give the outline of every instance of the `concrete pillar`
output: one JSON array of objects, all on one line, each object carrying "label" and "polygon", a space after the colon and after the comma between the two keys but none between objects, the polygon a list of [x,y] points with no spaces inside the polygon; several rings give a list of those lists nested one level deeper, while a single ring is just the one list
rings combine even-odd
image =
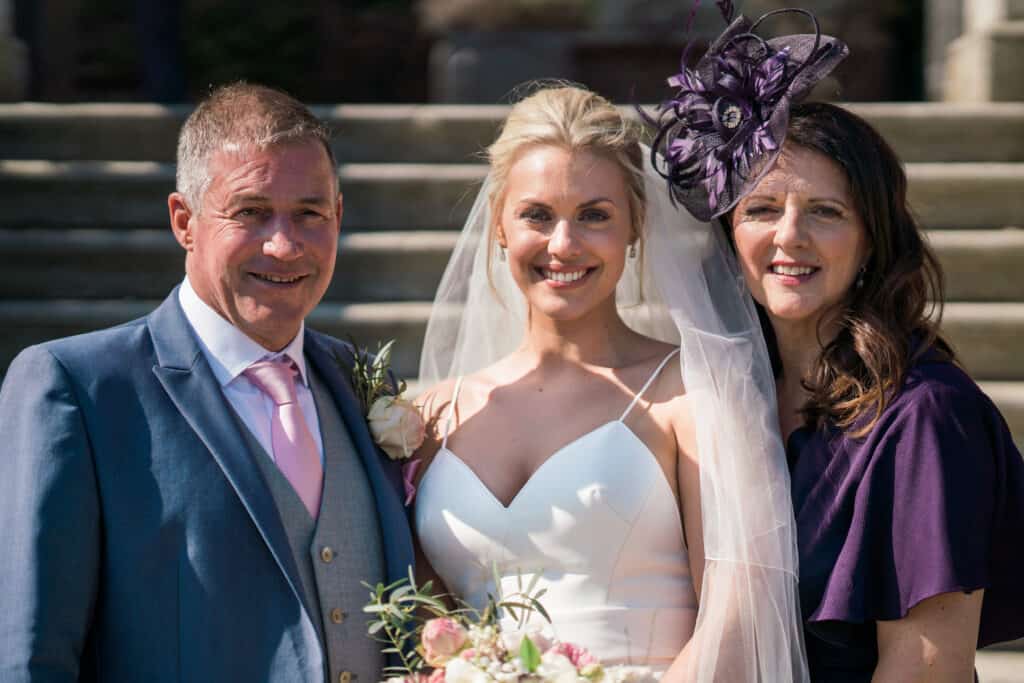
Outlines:
[{"label": "concrete pillar", "polygon": [[926,97],[930,100],[942,100],[946,75],[946,65],[950,44],[964,32],[964,0],[926,0],[924,9],[925,17],[925,53],[924,60]]},{"label": "concrete pillar", "polygon": [[26,93],[28,66],[26,49],[22,43],[14,37],[12,17],[13,3],[9,0],[0,0],[0,101],[13,101],[22,99]]},{"label": "concrete pillar", "polygon": [[1003,101],[1024,101],[1024,26],[1024,0],[964,0],[964,20],[966,32],[949,46],[944,97],[948,101],[982,102]]},{"label": "concrete pillar", "polygon": [[964,0],[964,14],[967,33],[988,28],[1007,21],[1024,20],[1024,0]]}]

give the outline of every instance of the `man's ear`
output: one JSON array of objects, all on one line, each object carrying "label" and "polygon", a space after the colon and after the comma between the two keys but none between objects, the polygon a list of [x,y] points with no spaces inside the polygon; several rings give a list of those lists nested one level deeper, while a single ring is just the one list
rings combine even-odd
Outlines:
[{"label": "man's ear", "polygon": [[192,251],[194,247],[194,236],[191,229],[192,212],[182,194],[174,191],[168,197],[168,206],[171,228],[176,240],[187,251]]}]

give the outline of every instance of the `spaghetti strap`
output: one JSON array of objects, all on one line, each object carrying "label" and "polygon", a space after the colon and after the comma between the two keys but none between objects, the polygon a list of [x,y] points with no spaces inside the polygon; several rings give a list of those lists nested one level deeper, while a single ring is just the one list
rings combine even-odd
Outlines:
[{"label": "spaghetti strap", "polygon": [[457,379],[447,412],[441,448],[446,450],[447,446],[447,441],[452,420],[454,416],[454,412],[458,395],[462,384],[463,376],[459,376]]},{"label": "spaghetti strap", "polygon": [[625,411],[619,419],[620,422],[624,421],[640,399],[660,373],[661,371],[671,358],[679,352],[680,348],[675,348],[661,361],[652,374],[640,390],[634,397]]}]

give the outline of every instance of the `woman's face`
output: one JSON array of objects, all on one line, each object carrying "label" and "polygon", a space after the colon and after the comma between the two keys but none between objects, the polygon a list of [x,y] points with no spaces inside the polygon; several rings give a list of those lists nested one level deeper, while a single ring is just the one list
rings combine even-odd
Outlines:
[{"label": "woman's face", "polygon": [[774,322],[818,323],[823,315],[843,300],[854,285],[860,269],[867,261],[870,249],[867,231],[855,208],[847,180],[840,166],[822,154],[799,146],[787,145],[779,156],[775,166],[737,206],[732,215],[732,228],[739,260],[749,288],[755,300],[763,306]]},{"label": "woman's face", "polygon": [[571,152],[561,147],[539,145],[525,149],[510,168],[496,227],[497,239],[507,250],[508,265],[514,279],[526,298],[532,312],[557,320],[576,320],[599,308],[614,311],[615,288],[623,271],[627,250],[633,237],[626,179],[623,170],[613,161],[586,151]]}]

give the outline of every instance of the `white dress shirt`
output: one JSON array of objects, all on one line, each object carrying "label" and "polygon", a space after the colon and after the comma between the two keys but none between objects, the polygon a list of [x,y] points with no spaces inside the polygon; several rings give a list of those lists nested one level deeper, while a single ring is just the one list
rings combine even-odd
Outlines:
[{"label": "white dress shirt", "polygon": [[296,363],[299,371],[296,386],[298,401],[323,463],[323,446],[314,399],[309,386],[307,368],[303,352],[304,324],[300,328],[294,339],[280,352],[268,351],[218,314],[195,293],[186,276],[179,290],[179,300],[187,320],[198,338],[200,347],[227,400],[267,453],[273,458],[271,423],[275,406],[272,400],[242,374],[253,363],[264,360],[277,360],[285,355]]}]

